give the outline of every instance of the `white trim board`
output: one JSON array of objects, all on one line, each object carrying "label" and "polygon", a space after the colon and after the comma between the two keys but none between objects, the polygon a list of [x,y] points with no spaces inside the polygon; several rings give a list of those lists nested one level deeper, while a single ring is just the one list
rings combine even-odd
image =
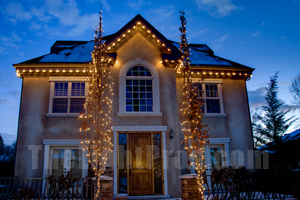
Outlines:
[{"label": "white trim board", "polygon": [[43,144],[48,145],[54,146],[57,145],[81,145],[81,143],[79,139],[43,139]]},{"label": "white trim board", "polygon": [[77,76],[79,77],[62,76],[50,76],[49,79],[49,81],[68,81],[66,82],[72,81],[70,82],[75,81],[79,81],[86,82],[90,81],[88,79],[88,77],[81,77]]},{"label": "white trim board", "polygon": [[113,132],[120,131],[167,131],[167,126],[113,126],[112,129]]},{"label": "white trim board", "polygon": [[208,138],[209,144],[216,144],[225,143],[229,143],[230,142],[230,138]]}]

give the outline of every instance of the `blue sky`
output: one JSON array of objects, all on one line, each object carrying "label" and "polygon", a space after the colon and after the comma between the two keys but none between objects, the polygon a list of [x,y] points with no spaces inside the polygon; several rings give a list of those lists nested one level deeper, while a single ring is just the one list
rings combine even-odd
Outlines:
[{"label": "blue sky", "polygon": [[[291,105],[292,97],[288,90],[290,82],[300,71],[300,0],[180,0],[164,0],[160,1],[134,0],[102,0],[103,6],[103,15],[105,35],[111,34],[116,32],[136,15],[140,14],[168,39],[179,41],[179,10],[184,9],[187,17],[187,34],[190,43],[206,44],[214,50],[215,54],[230,60],[255,68],[252,79],[247,84],[251,110],[263,106],[265,90],[270,77],[279,71],[279,98],[286,102],[287,107]],[[56,40],[93,40],[93,31],[98,22],[98,14],[100,6],[100,0],[88,0],[84,1],[74,0],[1,0],[0,5],[0,98],[0,133],[4,139],[5,144],[10,144],[16,138],[21,88],[21,79],[17,78],[12,64],[18,63],[50,52],[50,48]],[[296,110],[293,114],[300,118],[300,112]],[[294,126],[291,131],[297,127]]]}]

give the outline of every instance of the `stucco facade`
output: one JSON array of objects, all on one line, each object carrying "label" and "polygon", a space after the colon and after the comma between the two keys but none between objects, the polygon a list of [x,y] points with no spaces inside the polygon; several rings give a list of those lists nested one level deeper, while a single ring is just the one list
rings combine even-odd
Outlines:
[{"label": "stucco facade", "polygon": [[[182,75],[176,72],[176,67],[179,63],[177,58],[179,50],[170,41],[165,38],[145,20],[139,15],[131,21],[115,34],[107,38],[108,47],[113,43],[115,38],[121,37],[128,29],[132,30],[126,38],[109,51],[115,61],[111,71],[114,82],[113,89],[113,106],[112,119],[114,148],[109,159],[107,174],[114,178],[114,196],[121,192],[120,177],[118,169],[120,156],[118,147],[121,133],[128,138],[132,134],[159,134],[161,146],[161,170],[160,183],[162,188],[152,194],[159,193],[176,197],[180,197],[180,186],[179,175],[186,172],[186,155],[183,150],[179,111],[182,100]],[[42,62],[44,58],[34,59],[15,65],[18,76],[23,79],[18,133],[15,177],[47,177],[54,173],[54,150],[58,149],[69,150],[76,147],[80,148],[80,143],[78,135],[78,113],[52,113],[53,87],[56,82],[70,83],[74,82],[83,82],[88,75],[85,70],[90,64],[84,60],[78,62],[54,60]],[[206,162],[208,167],[213,167],[217,164],[212,161],[211,150],[222,152],[220,166],[226,166],[231,165],[236,166],[241,164],[252,168],[251,152],[253,148],[248,100],[246,88],[246,83],[254,69],[226,60],[229,64],[222,63],[209,65],[200,63],[194,67],[195,74],[193,78],[197,81],[201,76],[201,85],[210,84],[218,89],[217,96],[218,108],[216,113],[209,113],[205,115],[204,121],[209,126],[210,143],[206,148]],[[149,70],[152,76],[153,112],[128,112],[125,108],[125,83],[127,79],[126,74],[128,70],[136,66],[140,66]],[[82,177],[86,177],[87,167],[84,154],[79,156],[82,170]],[[65,50],[61,49],[58,53],[53,51],[49,56],[56,56]],[[164,44],[159,47],[151,40],[155,37],[156,42]],[[168,136],[171,130],[175,133],[172,139]],[[147,30],[151,31],[152,37],[147,35]],[[164,60],[166,56],[174,59]],[[204,53],[208,56],[216,56]]]}]

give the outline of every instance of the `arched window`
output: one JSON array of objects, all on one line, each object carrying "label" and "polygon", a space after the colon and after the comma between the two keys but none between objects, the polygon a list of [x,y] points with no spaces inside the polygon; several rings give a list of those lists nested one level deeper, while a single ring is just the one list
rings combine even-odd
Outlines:
[{"label": "arched window", "polygon": [[127,72],[125,77],[126,81],[126,112],[153,112],[153,80],[152,82],[153,77],[151,73],[146,67],[140,66],[135,66],[130,68]]},{"label": "arched window", "polygon": [[162,113],[160,111],[160,101],[159,82],[158,71],[152,64],[147,61],[140,58],[137,58],[128,62],[123,65],[119,73],[119,111],[116,116],[162,116]]}]

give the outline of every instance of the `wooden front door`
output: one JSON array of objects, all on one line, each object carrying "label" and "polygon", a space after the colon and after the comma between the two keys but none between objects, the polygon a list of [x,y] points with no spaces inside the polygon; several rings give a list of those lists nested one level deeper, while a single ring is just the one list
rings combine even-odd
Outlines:
[{"label": "wooden front door", "polygon": [[152,169],[152,151],[151,138],[151,134],[144,133],[129,134],[129,149],[131,153],[131,156],[129,156],[129,194],[132,195],[146,195],[153,194],[153,190]]}]

